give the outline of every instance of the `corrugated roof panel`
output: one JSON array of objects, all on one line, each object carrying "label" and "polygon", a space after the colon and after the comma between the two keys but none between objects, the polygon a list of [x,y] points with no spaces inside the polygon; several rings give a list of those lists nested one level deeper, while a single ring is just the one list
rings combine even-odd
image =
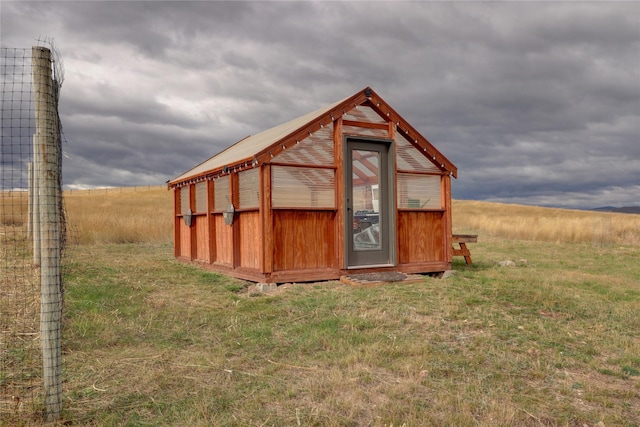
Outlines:
[{"label": "corrugated roof panel", "polygon": [[[220,170],[226,165],[236,165],[246,160],[252,160],[256,155],[264,156],[274,146],[289,136],[296,137],[298,132],[310,129],[314,134],[318,133],[316,125],[320,125],[319,121],[326,119],[326,115],[338,108],[347,108],[341,112],[345,120],[375,123],[384,123],[388,120],[398,123],[398,135],[402,134],[406,141],[398,136],[398,165],[400,169],[428,171],[445,170],[457,178],[457,168],[425,138],[399,115],[370,88],[365,88],[365,90],[287,122],[243,139],[221,152],[172,180],[169,185],[175,185],[194,177],[203,176],[212,171]],[[376,136],[387,135],[387,130],[364,126],[364,129],[357,129],[357,135]],[[296,161],[306,159],[310,153],[294,152],[298,157]],[[343,133],[356,132],[356,128],[344,125]],[[419,146],[432,160],[411,150],[420,150]],[[326,139],[326,129],[317,136]],[[274,155],[278,155],[282,150],[277,146]],[[319,148],[315,143],[315,139],[311,137],[315,149]],[[285,160],[289,154],[284,154],[280,160]],[[353,107],[350,100],[355,101],[357,108]],[[365,96],[370,102],[365,106]],[[321,165],[328,160],[322,159]],[[416,141],[415,145],[407,141]]]},{"label": "corrugated roof panel", "polygon": [[296,164],[334,166],[334,156],[333,123],[330,124],[320,129],[309,136],[301,140],[290,148],[284,150],[273,158],[273,162],[280,162]]},{"label": "corrugated roof panel", "polygon": [[350,96],[341,100],[312,112],[306,114],[290,121],[279,125],[243,139],[216,155],[204,162],[172,180],[172,182],[176,182],[214,170],[235,162],[250,158],[290,134],[298,130],[309,123],[325,114],[338,105],[351,97]]}]

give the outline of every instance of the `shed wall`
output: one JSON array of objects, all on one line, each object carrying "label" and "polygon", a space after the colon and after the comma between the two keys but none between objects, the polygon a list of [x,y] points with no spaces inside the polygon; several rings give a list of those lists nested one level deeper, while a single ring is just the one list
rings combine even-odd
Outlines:
[{"label": "shed wall", "polygon": [[[390,269],[409,272],[441,271],[451,267],[451,216],[450,177],[442,172],[435,156],[426,158],[408,131],[402,132],[396,129],[396,122],[380,116],[374,106],[361,106],[348,111],[327,125],[299,140],[294,139],[273,147],[275,154],[257,169],[246,169],[239,173],[231,171],[213,180],[209,178],[205,187],[202,182],[188,184],[189,189],[176,187],[176,244],[175,254],[181,259],[200,262],[238,277],[259,281],[295,281],[333,279],[346,272],[344,251],[342,141],[345,134],[394,140],[396,162],[393,174],[398,196],[392,207],[395,213],[396,265]],[[188,203],[196,213],[192,227],[187,227],[181,217]],[[236,212],[233,225],[226,224],[223,214],[231,202],[240,211]],[[251,177],[251,186],[239,181],[243,176]],[[206,186],[206,212],[202,212],[204,192]],[[423,181],[429,183],[429,190],[424,190]]]},{"label": "shed wall", "polygon": [[260,269],[261,265],[261,237],[258,231],[260,228],[260,220],[259,211],[242,212],[237,215],[236,221],[238,221],[238,245],[239,249],[238,258],[238,266],[253,269]]},{"label": "shed wall", "polygon": [[337,268],[335,253],[335,236],[334,229],[335,211],[329,211],[275,210],[273,214],[274,239],[277,244],[273,247],[274,270],[300,270],[324,268]]}]

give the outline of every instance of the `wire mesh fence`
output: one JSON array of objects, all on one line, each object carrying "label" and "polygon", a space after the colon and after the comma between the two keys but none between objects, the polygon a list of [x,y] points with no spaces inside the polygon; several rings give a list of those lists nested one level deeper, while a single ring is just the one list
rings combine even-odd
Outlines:
[{"label": "wire mesh fence", "polygon": [[3,425],[23,424],[28,421],[54,420],[60,417],[62,397],[61,356],[62,283],[60,270],[64,228],[61,190],[60,129],[57,109],[61,75],[49,48],[39,46],[32,48],[0,48],[1,113],[0,184],[0,420]]}]

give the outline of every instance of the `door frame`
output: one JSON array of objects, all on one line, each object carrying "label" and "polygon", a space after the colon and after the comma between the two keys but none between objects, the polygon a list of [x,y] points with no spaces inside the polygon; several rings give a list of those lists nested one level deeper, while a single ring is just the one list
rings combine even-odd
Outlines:
[{"label": "door frame", "polygon": [[[395,147],[394,140],[385,138],[377,138],[362,136],[345,136],[343,145],[344,149],[343,157],[344,187],[342,206],[344,217],[344,251],[345,269],[358,269],[397,266],[396,256],[396,213],[395,182]],[[370,263],[363,262],[364,255],[358,257],[353,249],[353,218],[354,212],[348,198],[352,197],[352,148],[357,149],[378,151],[384,154],[380,157],[379,186],[379,209],[386,232],[383,227],[383,245],[385,241],[387,246],[380,251],[387,251],[383,259],[377,259]]]}]

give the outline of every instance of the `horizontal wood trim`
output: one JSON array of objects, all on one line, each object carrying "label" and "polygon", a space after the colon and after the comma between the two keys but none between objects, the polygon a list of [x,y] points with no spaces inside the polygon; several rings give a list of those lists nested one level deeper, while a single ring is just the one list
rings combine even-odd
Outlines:
[{"label": "horizontal wood trim", "polygon": [[443,272],[451,269],[451,263],[445,262],[430,262],[426,263],[417,263],[403,264],[399,266],[399,271],[410,274],[419,273],[430,273]]},{"label": "horizontal wood trim", "polygon": [[343,120],[343,126],[361,127],[362,128],[375,129],[388,130],[388,123],[378,123],[358,121],[348,120]]},{"label": "horizontal wood trim", "polygon": [[437,213],[443,213],[447,210],[443,209],[430,209],[410,208],[398,208],[399,213],[400,212],[419,212],[426,213],[430,212]]},{"label": "horizontal wood trim", "polygon": [[337,211],[337,208],[325,207],[272,207],[272,210],[277,211],[284,211],[288,210],[295,211],[311,211],[309,212],[316,211]]},{"label": "horizontal wood trim", "polygon": [[281,283],[286,282],[306,282],[315,281],[336,280],[340,278],[341,274],[340,270],[331,268],[324,269],[311,269],[301,270],[279,271],[272,273],[271,278],[273,281]]},{"label": "horizontal wood trim", "polygon": [[477,243],[477,239],[478,235],[469,235],[457,234],[453,234],[452,237],[452,242],[457,243],[463,242],[464,243]]},{"label": "horizontal wood trim", "polygon": [[338,280],[341,276],[366,273],[385,272],[401,272],[407,274],[417,274],[440,273],[451,269],[451,263],[441,262],[417,263],[400,265],[396,267],[380,268],[365,268],[354,270],[349,270],[329,268],[321,269],[292,270],[275,272],[271,274],[267,273],[262,273],[257,269],[243,267],[233,268],[227,265],[217,263],[213,264],[204,263],[200,261],[190,259],[186,257],[176,257],[179,261],[191,264],[232,277],[253,282],[272,283],[303,282],[314,282],[334,280]]},{"label": "horizontal wood trim", "polygon": [[[202,216],[206,216],[208,214],[205,212],[192,212],[191,216],[194,217]],[[185,215],[180,213],[176,215],[177,217],[181,218],[188,215]]]},{"label": "horizontal wood trim", "polygon": [[429,171],[425,171],[407,170],[397,169],[397,173],[407,174],[418,175],[427,175],[442,176],[446,176],[449,174],[446,172]]},{"label": "horizontal wood trim", "polygon": [[223,262],[216,261],[216,262],[208,265],[210,265],[215,267],[218,268],[229,270],[233,270],[233,267],[231,263]]},{"label": "horizontal wood trim", "polygon": [[[241,213],[251,212],[255,212],[259,211],[259,207],[252,207],[250,208],[243,208],[235,209],[234,207],[234,213],[238,214]],[[225,210],[215,210],[210,213],[213,215],[222,215],[227,211]]]},{"label": "horizontal wood trim", "polygon": [[270,165],[275,166],[293,167],[302,168],[310,168],[321,169],[334,170],[338,168],[334,165],[328,165],[300,163],[277,162],[269,162]]},{"label": "horizontal wood trim", "polygon": [[389,267],[366,268],[348,269],[349,270],[344,269],[340,270],[341,275],[348,275],[372,273],[387,272],[398,272],[407,274],[422,273],[434,273],[446,271],[451,269],[451,264],[444,262],[426,262],[422,263],[411,263],[401,264],[397,266]]}]

